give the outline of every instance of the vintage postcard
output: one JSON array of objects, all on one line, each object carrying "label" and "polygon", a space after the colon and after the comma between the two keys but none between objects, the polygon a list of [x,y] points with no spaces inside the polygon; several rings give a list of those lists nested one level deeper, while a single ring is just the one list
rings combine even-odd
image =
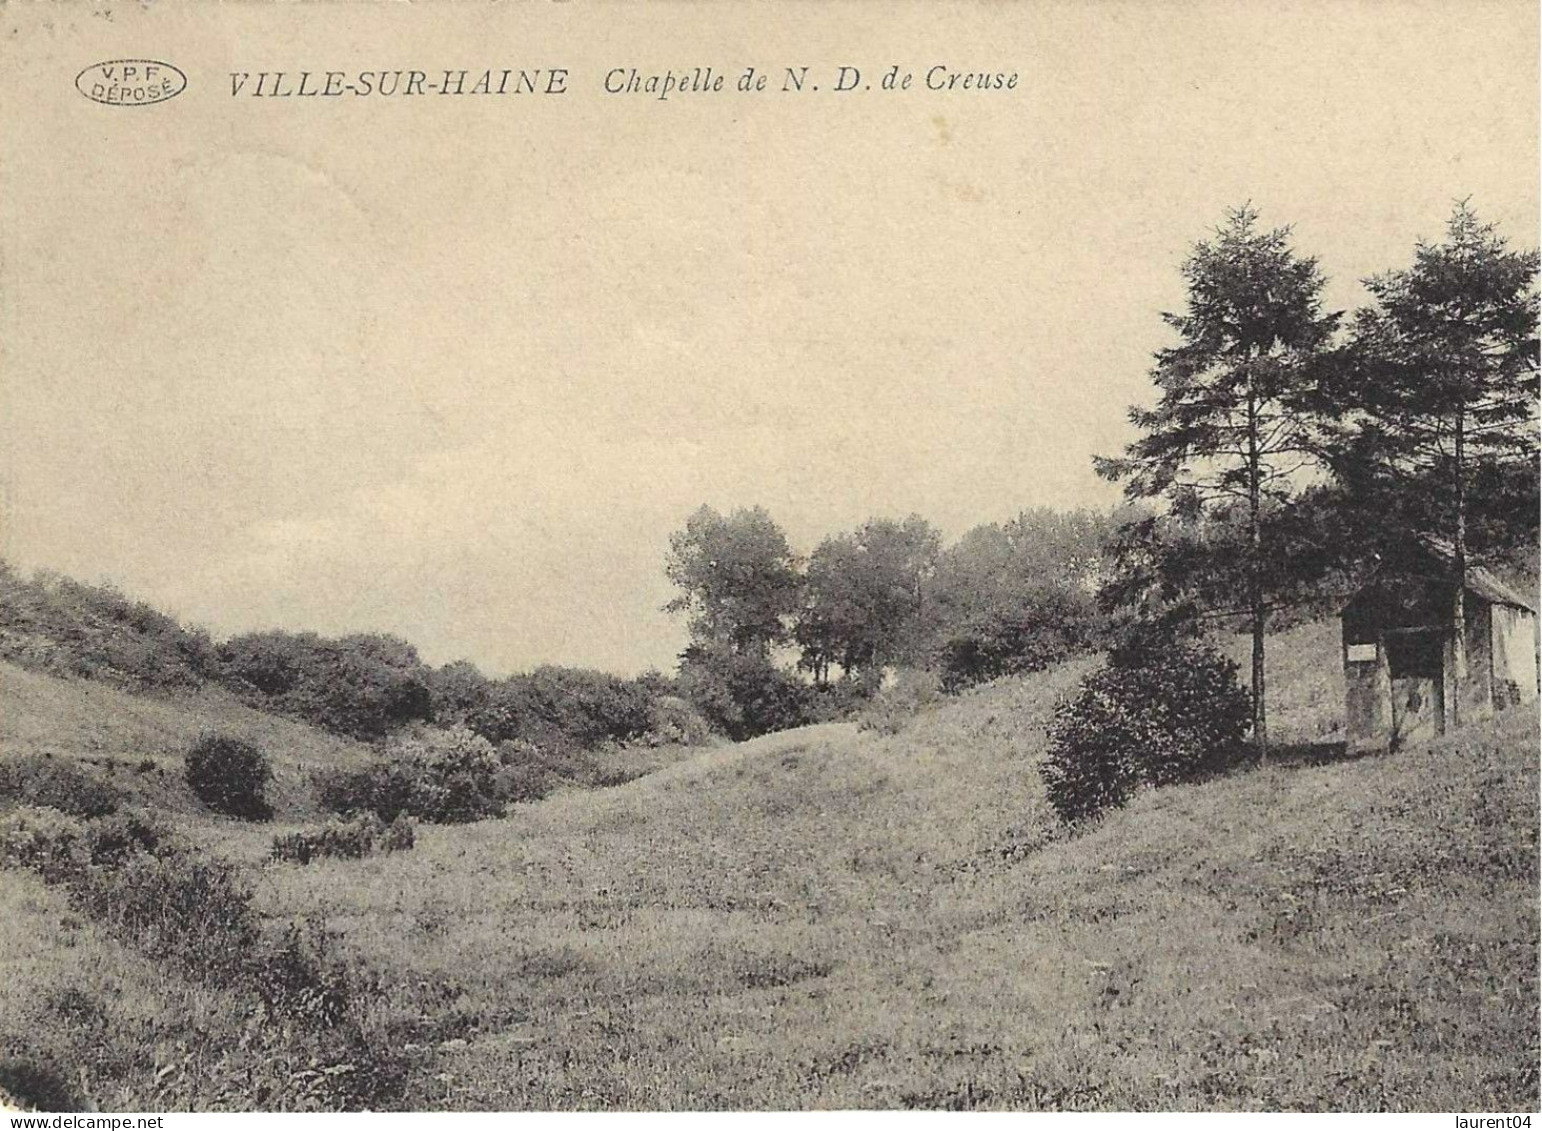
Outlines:
[{"label": "vintage postcard", "polygon": [[1455,1126],[1528,1126],[1538,1098],[1538,6],[1521,0],[999,0],[232,2],[5,0],[0,51],[0,1089],[14,1128],[43,1113],[125,1113],[121,1129],[206,1112],[1164,1111],[1461,1113]]}]

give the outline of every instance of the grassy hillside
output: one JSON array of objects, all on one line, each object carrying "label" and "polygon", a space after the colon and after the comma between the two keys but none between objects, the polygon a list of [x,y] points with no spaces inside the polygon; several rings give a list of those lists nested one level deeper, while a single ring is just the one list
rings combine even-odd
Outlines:
[{"label": "grassy hillside", "polygon": [[276,776],[269,793],[279,821],[297,821],[316,815],[308,783],[311,770],[322,765],[356,765],[369,757],[369,747],[244,705],[225,692],[213,687],[177,695],[154,697],[128,694],[101,683],[60,678],[0,663],[0,758],[46,753],[82,764],[94,776],[129,793],[130,798],[157,809],[183,813],[198,812],[198,804],[181,780],[183,757],[200,731],[216,730],[256,743],[272,757]]},{"label": "grassy hillside", "polygon": [[[406,1106],[496,1108],[1238,1108],[1514,1110],[1537,1106],[1537,715],[1519,710],[1431,746],[1363,760],[1244,771],[1217,782],[1151,792],[1081,835],[1065,837],[1049,813],[1036,772],[1048,713],[1085,663],[977,689],[888,736],[828,724],[707,751],[613,790],[563,794],[478,825],[422,828],[413,852],[302,867],[260,862],[266,833],[218,821],[197,828],[247,864],[265,915],[322,921],[392,998],[394,1014],[430,1017],[396,1045],[407,1069]],[[89,1095],[153,1097],[154,1080],[103,1059],[138,1024],[172,1042],[166,1019],[217,1007],[166,982],[64,910],[50,892],[7,872],[0,1020],[12,1033],[47,1029]],[[1274,648],[1280,713],[1306,740],[1331,736],[1331,681],[1286,640]],[[46,700],[65,692],[46,684],[34,692],[28,741],[46,744],[53,722],[116,712]],[[130,726],[154,732],[154,704]]]},{"label": "grassy hillside", "polygon": [[[1268,637],[1265,653],[1266,698],[1270,714],[1270,739],[1274,743],[1301,744],[1340,742],[1344,741],[1344,706],[1343,661],[1340,626],[1336,617],[1307,623]],[[1251,638],[1245,635],[1225,636],[1219,643],[1225,653],[1239,666],[1239,677],[1246,686],[1250,677]]]},{"label": "grassy hillside", "polygon": [[982,690],[889,739],[826,726],[745,744],[605,795],[570,796],[473,828],[429,831],[413,858],[264,874],[263,900],[270,909],[326,915],[364,956],[395,975],[450,977],[468,1028],[440,1054],[440,1075],[421,1102],[490,1107],[1251,1107],[1451,1109],[1532,1107],[1536,1101],[1536,717],[1515,716],[1429,749],[1353,763],[1251,772],[1200,787],[1153,793],[1083,837],[1060,839],[1043,801],[1035,770],[1048,705],[1077,673],[1067,669]]}]

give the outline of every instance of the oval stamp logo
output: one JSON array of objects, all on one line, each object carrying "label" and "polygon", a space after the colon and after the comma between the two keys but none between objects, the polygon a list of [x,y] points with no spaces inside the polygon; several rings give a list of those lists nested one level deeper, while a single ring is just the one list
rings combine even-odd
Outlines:
[{"label": "oval stamp logo", "polygon": [[126,59],[96,63],[83,69],[76,77],[76,87],[82,95],[103,105],[122,106],[139,106],[156,104],[174,98],[186,88],[188,78],[181,70],[170,64],[150,59]]}]

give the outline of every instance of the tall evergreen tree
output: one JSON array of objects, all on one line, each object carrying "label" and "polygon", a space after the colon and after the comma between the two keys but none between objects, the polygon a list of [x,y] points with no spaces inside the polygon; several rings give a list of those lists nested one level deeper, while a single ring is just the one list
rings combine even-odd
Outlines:
[{"label": "tall evergreen tree", "polygon": [[1265,656],[1267,563],[1271,548],[1266,537],[1268,511],[1288,499],[1316,452],[1316,421],[1310,394],[1316,382],[1316,364],[1337,326],[1338,314],[1323,313],[1320,296],[1324,283],[1315,259],[1300,256],[1291,248],[1289,228],[1261,230],[1256,211],[1248,205],[1231,211],[1212,239],[1198,243],[1182,269],[1188,291],[1186,310],[1162,315],[1179,336],[1179,345],[1158,351],[1151,376],[1161,394],[1154,409],[1131,408],[1130,419],[1142,433],[1120,458],[1097,459],[1097,469],[1108,479],[1124,482],[1129,499],[1165,497],[1180,515],[1210,510],[1238,515],[1245,527],[1241,582],[1252,635],[1253,738],[1262,757],[1267,743]]},{"label": "tall evergreen tree", "polygon": [[[1538,340],[1538,251],[1515,251],[1464,202],[1455,208],[1442,243],[1418,243],[1412,267],[1366,280],[1375,305],[1358,313],[1337,408],[1353,420],[1353,431],[1338,460],[1341,477],[1358,486],[1357,496],[1387,501],[1377,508],[1404,524],[1442,535],[1451,543],[1455,586],[1453,675],[1460,683],[1466,675],[1465,580],[1473,550],[1534,538],[1536,527]],[[1459,720],[1460,703],[1452,702],[1453,717]]]}]

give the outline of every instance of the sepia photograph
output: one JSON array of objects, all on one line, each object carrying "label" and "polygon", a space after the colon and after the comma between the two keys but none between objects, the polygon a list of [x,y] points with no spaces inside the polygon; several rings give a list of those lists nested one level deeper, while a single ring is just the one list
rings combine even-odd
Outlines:
[{"label": "sepia photograph", "polygon": [[1130,1123],[1168,1112],[1432,1114],[1430,1126],[1528,1128],[1539,1098],[1539,252],[1539,5],[1527,0],[740,0],[230,0],[0,0],[0,1112],[7,1128],[189,1129],[224,1113],[614,1113],[1100,1112]]}]

